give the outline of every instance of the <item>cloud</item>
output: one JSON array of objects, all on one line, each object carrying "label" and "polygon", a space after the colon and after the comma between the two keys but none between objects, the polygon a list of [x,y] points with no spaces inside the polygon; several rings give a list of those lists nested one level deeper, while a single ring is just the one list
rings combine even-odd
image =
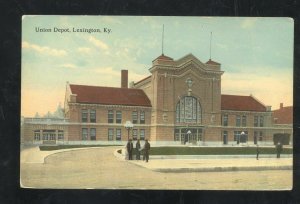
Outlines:
[{"label": "cloud", "polygon": [[250,29],[251,28],[256,24],[257,18],[246,18],[245,20],[241,22],[241,27],[244,29]]},{"label": "cloud", "polygon": [[92,36],[90,36],[88,40],[90,41],[88,42],[90,42],[97,47],[102,49],[107,50],[109,48],[108,45],[107,45],[103,42],[100,40],[99,40]]},{"label": "cloud", "polygon": [[129,72],[128,77],[129,77],[128,81],[131,82],[132,81],[137,82],[149,76],[149,73],[148,75],[144,74],[140,74],[132,72]]},{"label": "cloud", "polygon": [[[111,67],[97,67],[99,68],[92,69],[92,73],[93,72],[97,74],[100,74],[102,78],[111,77],[115,79],[117,76],[117,78],[121,78],[121,71],[119,70],[115,70]],[[141,80],[146,77],[150,75],[148,74],[139,74],[130,70],[128,73],[128,80],[129,82],[132,81],[136,82]]]},{"label": "cloud", "polygon": [[257,67],[252,69],[251,73],[250,70],[237,73],[225,73],[222,77],[222,94],[244,95],[248,95],[252,94],[266,105],[270,105],[274,108],[278,107],[280,103],[284,103],[286,105],[293,105],[293,78],[292,73],[288,72],[287,73],[287,69],[277,70],[273,68],[269,67]]},{"label": "cloud", "polygon": [[60,57],[68,55],[66,54],[68,53],[64,50],[62,50],[50,48],[46,46],[40,46],[35,44],[31,44],[25,41],[23,41],[22,44],[22,48],[27,49],[31,49],[39,53],[47,55],[55,56]]},{"label": "cloud", "polygon": [[80,47],[76,50],[81,53],[88,54],[91,52],[91,48],[85,47]]},{"label": "cloud", "polygon": [[77,66],[73,64],[67,64],[69,63],[60,65],[60,67],[64,68],[73,69],[77,68]]},{"label": "cloud", "polygon": [[92,72],[94,72],[98,74],[111,76],[115,76],[120,77],[121,73],[120,71],[115,70],[111,67],[100,67],[92,69]]}]

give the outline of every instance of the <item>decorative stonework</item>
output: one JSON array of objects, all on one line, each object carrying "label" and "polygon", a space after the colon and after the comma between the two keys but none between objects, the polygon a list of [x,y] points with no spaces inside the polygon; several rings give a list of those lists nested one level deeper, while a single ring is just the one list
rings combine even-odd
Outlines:
[{"label": "decorative stonework", "polygon": [[188,96],[191,96],[192,89],[191,88],[193,84],[193,80],[191,78],[187,78],[186,81],[185,81],[188,86]]}]

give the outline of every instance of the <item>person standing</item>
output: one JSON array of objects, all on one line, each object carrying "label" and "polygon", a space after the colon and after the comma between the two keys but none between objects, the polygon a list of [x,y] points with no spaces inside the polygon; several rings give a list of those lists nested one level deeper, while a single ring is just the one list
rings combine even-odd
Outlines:
[{"label": "person standing", "polygon": [[276,146],[277,156],[277,158],[280,158],[280,156],[282,149],[282,145],[279,141]]},{"label": "person standing", "polygon": [[127,147],[128,157],[129,160],[133,160],[132,159],[133,146],[132,139],[129,139],[129,140],[126,147]]},{"label": "person standing", "polygon": [[256,157],[257,161],[259,158],[259,152],[260,154],[259,150],[259,147],[257,143],[256,153]]},{"label": "person standing", "polygon": [[136,159],[139,160],[140,160],[140,151],[141,145],[140,144],[140,140],[138,139],[136,143]]},{"label": "person standing", "polygon": [[149,159],[150,144],[146,138],[144,148],[145,159],[147,163]]}]

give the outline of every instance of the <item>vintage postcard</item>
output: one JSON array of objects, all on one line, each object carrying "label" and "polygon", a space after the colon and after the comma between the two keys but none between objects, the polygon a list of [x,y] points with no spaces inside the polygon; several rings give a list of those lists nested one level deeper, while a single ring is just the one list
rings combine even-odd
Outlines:
[{"label": "vintage postcard", "polygon": [[290,18],[204,17],[114,16],[35,16],[25,15],[22,20],[21,142],[20,186],[24,188],[78,189],[119,189],[216,190],[290,190],[293,186],[293,46],[294,21]]}]

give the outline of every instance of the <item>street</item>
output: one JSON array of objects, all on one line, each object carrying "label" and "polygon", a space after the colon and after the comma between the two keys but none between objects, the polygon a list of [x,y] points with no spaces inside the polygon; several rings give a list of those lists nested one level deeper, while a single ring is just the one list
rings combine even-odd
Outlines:
[{"label": "street", "polygon": [[292,170],[276,170],[254,171],[239,171],[217,172],[196,172],[174,173],[168,173],[156,172],[130,162],[117,159],[113,153],[118,147],[104,147],[100,148],[94,148],[63,152],[50,155],[46,158],[44,164],[38,163],[21,163],[21,187],[48,188],[56,188],[85,189],[89,188],[102,189],[172,189],[215,190],[283,190],[291,189],[292,183]]}]

